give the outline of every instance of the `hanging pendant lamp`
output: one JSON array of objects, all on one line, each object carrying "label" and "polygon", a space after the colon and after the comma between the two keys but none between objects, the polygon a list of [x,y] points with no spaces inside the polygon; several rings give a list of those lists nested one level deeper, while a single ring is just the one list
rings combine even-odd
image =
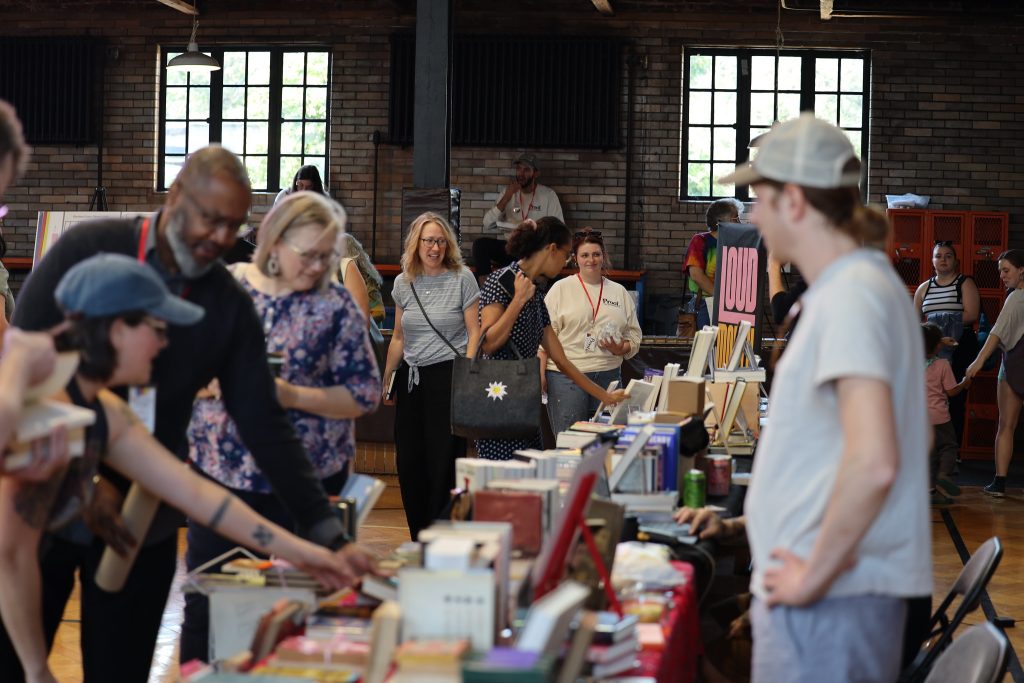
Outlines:
[{"label": "hanging pendant lamp", "polygon": [[176,56],[167,63],[167,68],[191,72],[209,72],[218,70],[222,67],[216,59],[199,51],[196,39],[198,24],[198,13],[195,9],[195,2],[193,2],[193,26],[186,52]]}]

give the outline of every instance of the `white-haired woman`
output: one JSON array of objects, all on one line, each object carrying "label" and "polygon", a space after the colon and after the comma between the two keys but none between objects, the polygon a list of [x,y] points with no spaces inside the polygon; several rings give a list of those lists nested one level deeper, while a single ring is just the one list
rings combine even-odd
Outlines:
[{"label": "white-haired woman", "polygon": [[[295,192],[279,202],[263,220],[253,262],[233,264],[232,269],[242,287],[252,296],[256,311],[262,320],[268,353],[281,359],[277,398],[286,409],[327,493],[336,494],[342,489],[355,453],[354,419],[376,409],[382,388],[363,317],[348,291],[330,279],[339,259],[338,245],[347,219],[341,205],[316,192]],[[197,399],[188,431],[190,459],[198,469],[232,490],[263,515],[287,528],[293,523],[241,439],[222,402],[214,395]],[[182,642],[182,659],[206,659],[208,635],[207,602],[203,596],[187,595]],[[234,546],[199,524],[189,524],[187,565],[191,571]],[[251,372],[267,372],[266,368],[252,368]]]},{"label": "white-haired woman", "polygon": [[410,532],[413,539],[441,512],[454,485],[455,459],[466,454],[466,441],[450,433],[451,374],[453,357],[475,351],[480,336],[475,308],[480,292],[475,278],[463,264],[454,233],[446,220],[429,211],[413,220],[405,242],[401,273],[396,278],[392,293],[396,308],[393,336],[388,351],[384,377],[388,386],[394,373],[393,400],[396,404],[395,438],[399,481]]}]

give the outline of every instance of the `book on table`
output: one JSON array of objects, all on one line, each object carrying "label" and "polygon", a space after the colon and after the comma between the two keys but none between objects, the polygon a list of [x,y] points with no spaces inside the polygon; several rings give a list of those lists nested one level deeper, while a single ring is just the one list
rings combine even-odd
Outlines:
[{"label": "book on table", "polygon": [[340,498],[356,500],[356,528],[362,525],[387,486],[382,480],[360,473],[351,473],[340,493]]}]

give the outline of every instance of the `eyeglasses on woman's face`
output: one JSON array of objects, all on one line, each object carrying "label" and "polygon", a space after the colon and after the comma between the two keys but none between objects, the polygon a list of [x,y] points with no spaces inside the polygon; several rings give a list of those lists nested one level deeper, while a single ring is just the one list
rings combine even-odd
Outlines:
[{"label": "eyeglasses on woman's face", "polygon": [[439,248],[447,246],[447,239],[443,237],[436,238],[428,237],[420,237],[420,243],[428,247],[435,247],[435,246]]},{"label": "eyeglasses on woman's face", "polygon": [[282,243],[295,253],[304,268],[312,267],[318,263],[328,268],[341,259],[341,254],[337,250],[321,251],[317,251],[313,249],[304,250],[286,240],[282,240]]}]

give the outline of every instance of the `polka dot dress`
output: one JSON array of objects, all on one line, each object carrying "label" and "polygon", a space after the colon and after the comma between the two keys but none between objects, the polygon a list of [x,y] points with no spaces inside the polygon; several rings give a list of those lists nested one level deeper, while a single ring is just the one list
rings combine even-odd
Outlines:
[{"label": "polka dot dress", "polygon": [[[539,347],[545,329],[551,322],[543,297],[543,292],[538,288],[534,296],[521,311],[512,328],[508,343],[494,354],[485,354],[483,357],[504,360],[512,360],[517,358],[513,345],[523,358],[535,355]],[[531,448],[541,448],[541,436],[539,429],[536,436],[529,439],[486,439],[475,441],[479,457],[496,460],[510,460],[515,450]],[[509,266],[494,272],[487,278],[480,294],[479,307],[480,312],[489,304],[497,303],[506,308],[511,304],[512,296],[499,282],[501,275],[507,270],[517,273],[522,272],[518,262],[514,262]]]}]

